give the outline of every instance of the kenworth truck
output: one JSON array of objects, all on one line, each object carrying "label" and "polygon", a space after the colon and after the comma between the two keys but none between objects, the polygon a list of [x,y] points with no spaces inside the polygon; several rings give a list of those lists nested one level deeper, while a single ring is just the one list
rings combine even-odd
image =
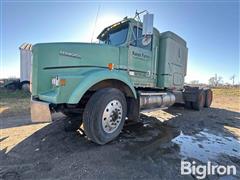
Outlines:
[{"label": "kenworth truck", "polygon": [[146,13],[143,17],[143,23],[137,18],[124,18],[123,20],[105,28],[98,36],[99,43],[45,43],[35,44],[32,50],[33,54],[32,65],[32,92],[31,109],[32,121],[36,122],[51,121],[51,113],[60,111],[68,117],[66,121],[71,125],[73,130],[82,126],[87,137],[92,141],[98,144],[106,144],[118,136],[123,128],[125,121],[137,121],[141,112],[159,109],[165,109],[176,103],[182,103],[188,108],[200,110],[204,107],[210,107],[212,100],[212,90],[204,88],[184,86],[184,78],[186,75],[188,50],[186,41],[174,33],[169,31],[160,33],[156,28],[153,28],[153,15]]}]

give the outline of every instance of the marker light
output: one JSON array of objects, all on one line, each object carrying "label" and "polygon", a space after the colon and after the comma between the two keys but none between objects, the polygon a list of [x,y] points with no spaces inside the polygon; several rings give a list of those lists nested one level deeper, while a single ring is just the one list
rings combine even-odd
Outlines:
[{"label": "marker light", "polygon": [[110,63],[108,65],[109,70],[113,70],[114,68],[114,64]]},{"label": "marker light", "polygon": [[66,84],[66,80],[64,79],[60,79],[60,83],[58,83],[62,86],[65,86]]}]

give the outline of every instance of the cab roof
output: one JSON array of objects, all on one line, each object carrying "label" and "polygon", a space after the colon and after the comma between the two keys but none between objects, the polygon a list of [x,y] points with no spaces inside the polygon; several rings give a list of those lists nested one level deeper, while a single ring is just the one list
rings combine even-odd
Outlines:
[{"label": "cab roof", "polygon": [[[98,35],[97,39],[102,40],[105,36],[107,33],[108,32],[114,28],[118,26],[126,23],[130,23],[134,24],[138,25],[137,24],[141,27],[142,27],[142,22],[136,21],[136,20],[132,18],[128,18],[126,16],[123,20],[113,24],[103,29],[101,33]],[[159,31],[155,28],[154,27],[154,31],[158,33],[157,34],[161,35],[160,34]]]}]

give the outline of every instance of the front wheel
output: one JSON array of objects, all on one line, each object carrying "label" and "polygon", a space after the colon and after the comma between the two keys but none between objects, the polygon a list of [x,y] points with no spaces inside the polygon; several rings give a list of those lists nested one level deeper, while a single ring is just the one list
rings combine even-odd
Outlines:
[{"label": "front wheel", "polygon": [[89,100],[85,108],[83,115],[83,125],[85,133],[89,139],[96,143],[101,145],[107,143],[111,141],[119,135],[123,127],[125,121],[127,109],[127,105],[125,97],[123,93],[117,89],[111,88],[105,88],[107,89],[102,89],[93,94]]}]

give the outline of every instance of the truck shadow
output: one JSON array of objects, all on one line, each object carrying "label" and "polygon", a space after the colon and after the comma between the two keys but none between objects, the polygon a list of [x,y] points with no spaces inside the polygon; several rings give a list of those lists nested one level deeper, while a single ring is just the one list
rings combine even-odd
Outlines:
[{"label": "truck shadow", "polygon": [[[164,112],[172,115],[172,118],[165,121],[161,121],[162,113],[157,113],[153,116],[141,115],[141,122],[126,125],[118,138],[109,144],[102,146],[97,145],[89,141],[82,135],[78,132],[65,132],[63,125],[64,116],[59,119],[37,131],[19,143],[8,152],[5,147],[0,153],[1,162],[0,177],[3,178],[12,177],[24,179],[31,179],[37,175],[37,179],[48,178],[79,178],[77,177],[94,179],[99,178],[106,178],[106,173],[108,174],[107,179],[115,178],[117,173],[119,178],[139,177],[148,178],[152,177],[161,178],[183,178],[179,175],[180,161],[184,154],[181,154],[181,142],[188,137],[204,132],[206,132],[217,135],[221,134],[219,142],[221,144],[221,138],[228,137],[236,139],[239,135],[240,121],[239,113],[222,109],[212,108],[204,110],[200,112],[189,110],[183,110],[182,107],[174,107]],[[200,148],[204,141],[202,137],[198,139],[191,139],[191,141],[196,141]],[[232,163],[239,164],[239,156],[228,160]],[[2,142],[9,137],[1,137]],[[238,153],[239,149],[233,149]],[[196,149],[191,149],[190,151],[196,151]],[[180,135],[183,138],[177,139]]]}]

